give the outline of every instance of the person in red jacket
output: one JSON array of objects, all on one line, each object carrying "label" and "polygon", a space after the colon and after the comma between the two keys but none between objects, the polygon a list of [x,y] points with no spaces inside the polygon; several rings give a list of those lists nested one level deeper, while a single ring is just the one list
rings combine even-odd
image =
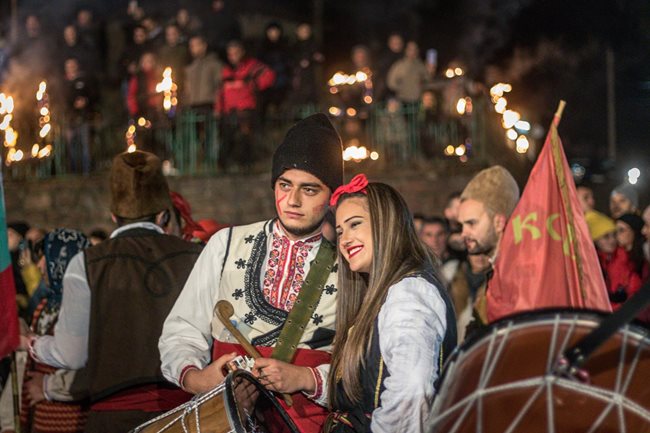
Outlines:
[{"label": "person in red jacket", "polygon": [[592,210],[585,214],[591,237],[595,244],[606,285],[612,309],[617,310],[628,299],[640,289],[642,280],[633,261],[626,250],[618,244],[617,239],[615,222],[607,216]]},{"label": "person in red jacket", "polygon": [[221,167],[230,169],[234,168],[234,164],[247,167],[254,162],[259,152],[255,145],[255,134],[259,127],[259,96],[260,92],[272,86],[275,80],[275,73],[268,66],[253,58],[246,55],[245,48],[240,41],[235,40],[228,43],[227,48],[227,55],[228,63],[222,70],[222,87],[217,97],[216,106],[217,115],[222,118],[222,146],[220,160]]}]

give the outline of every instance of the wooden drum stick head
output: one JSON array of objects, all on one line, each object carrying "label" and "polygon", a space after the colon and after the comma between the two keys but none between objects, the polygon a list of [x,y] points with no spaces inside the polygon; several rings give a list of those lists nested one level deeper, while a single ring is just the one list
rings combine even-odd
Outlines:
[{"label": "wooden drum stick head", "polygon": [[220,300],[219,302],[218,300],[216,307],[219,314],[223,317],[227,319],[229,319],[234,313],[234,309],[232,305],[229,301],[225,300]]}]

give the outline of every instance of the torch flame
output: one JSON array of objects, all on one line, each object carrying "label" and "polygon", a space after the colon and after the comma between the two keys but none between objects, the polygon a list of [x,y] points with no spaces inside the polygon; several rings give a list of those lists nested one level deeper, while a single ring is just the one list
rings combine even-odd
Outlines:
[{"label": "torch flame", "polygon": [[42,100],[45,93],[47,87],[45,81],[43,81],[39,84],[39,88],[36,94],[36,97],[37,101],[41,101]]},{"label": "torch flame", "polygon": [[45,138],[47,136],[51,129],[51,125],[48,123],[49,124],[45,124],[41,129],[39,133],[39,135],[41,138]]},{"label": "torch flame", "polygon": [[465,98],[459,98],[456,105],[456,109],[459,115],[461,115],[465,114],[466,110],[467,100],[466,102]]},{"label": "torch flame", "polygon": [[516,144],[516,150],[518,153],[522,153],[522,154],[527,152],[529,148],[529,143],[528,139],[524,135],[520,135],[518,139],[517,137]]},{"label": "torch flame", "polygon": [[4,142],[5,147],[15,147],[17,141],[18,135],[18,134],[13,128],[9,127],[8,127],[5,132],[5,144]]},{"label": "torch flame", "polygon": [[0,130],[5,130],[8,128],[13,117],[11,114],[10,114],[5,115],[5,116],[0,124]]},{"label": "torch flame", "polygon": [[167,91],[171,91],[173,82],[172,79],[172,67],[166,67],[163,72],[163,78],[161,82],[156,85],[156,92],[159,93]]},{"label": "torch flame", "polygon": [[351,145],[346,148],[343,153],[343,160],[348,161],[353,160],[357,162],[366,159],[370,156],[370,152],[368,150],[365,146],[357,146],[358,140],[354,139],[349,142],[351,143],[355,143],[355,145]]},{"label": "torch flame", "polygon": [[48,144],[38,152],[38,158],[44,158],[50,155],[51,154],[52,146],[49,144]]},{"label": "torch flame", "polygon": [[520,113],[517,112],[512,110],[506,110],[503,114],[503,127],[507,129],[511,128],[519,121],[521,117]]}]

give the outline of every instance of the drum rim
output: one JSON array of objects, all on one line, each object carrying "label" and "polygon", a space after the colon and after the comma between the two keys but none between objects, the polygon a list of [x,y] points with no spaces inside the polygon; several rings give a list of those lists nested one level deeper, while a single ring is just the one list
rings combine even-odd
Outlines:
[{"label": "drum rim", "polygon": [[226,413],[229,419],[233,431],[237,433],[246,433],[246,430],[242,424],[238,416],[233,415],[236,411],[237,406],[234,394],[234,379],[243,376],[252,383],[256,385],[257,389],[266,397],[271,401],[274,407],[285,421],[292,433],[301,433],[284,408],[280,404],[277,398],[268,390],[249,372],[245,370],[235,370],[226,377],[225,382],[225,390],[224,401],[226,409]]},{"label": "drum rim", "polygon": [[[549,319],[559,314],[562,316],[574,316],[579,315],[581,319],[590,319],[599,321],[611,314],[600,310],[588,309],[553,307],[545,308],[515,313],[501,318],[478,330],[454,349],[444,364],[437,382],[443,384],[450,365],[454,364],[460,355],[467,352],[481,340],[496,330],[509,326],[530,322],[530,319]],[[627,325],[631,330],[641,335],[645,338],[650,338],[650,329],[639,322],[635,320]]]}]

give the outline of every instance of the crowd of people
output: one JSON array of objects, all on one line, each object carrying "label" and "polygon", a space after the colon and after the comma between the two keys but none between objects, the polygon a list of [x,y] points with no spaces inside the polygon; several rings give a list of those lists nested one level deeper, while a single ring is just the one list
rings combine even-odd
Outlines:
[{"label": "crowd of people", "polygon": [[[370,181],[362,173],[344,184],[341,137],[324,114],[315,114],[292,126],[274,153],[270,178],[277,215],[272,219],[242,226],[221,226],[214,221],[193,221],[189,204],[178,193],[170,192],[158,157],[142,150],[115,156],[110,173],[111,215],[117,227],[109,236],[98,230],[87,235],[72,229],[29,228],[26,223],[9,223],[8,236],[18,290],[17,304],[26,322],[21,331],[21,346],[16,356],[21,403],[19,416],[22,432],[125,432],[187,401],[191,396],[219,387],[228,372],[226,367],[236,356],[247,354],[228,325],[262,352],[253,369],[254,377],[270,390],[290,394],[294,403],[283,407],[301,432],[424,432],[445,359],[478,328],[487,324],[485,297],[500,239],[519,198],[519,187],[509,171],[498,165],[480,171],[461,192],[450,194],[442,216],[413,215],[401,195],[392,186]],[[642,212],[633,186],[625,184],[611,191],[609,216],[596,212],[592,190],[580,185],[576,190],[599,257],[612,308],[616,310],[647,281],[650,234],[650,205]],[[0,433],[17,430],[5,363],[0,411]],[[229,302],[233,313],[223,322],[217,303]],[[647,309],[637,319],[650,323]]]},{"label": "crowd of people", "polygon": [[[326,60],[308,22],[296,22],[289,36],[280,22],[268,22],[261,37],[245,39],[239,17],[230,1],[213,0],[208,11],[184,7],[167,14],[150,13],[132,1],[125,14],[108,21],[99,20],[90,8],[80,7],[74,19],[62,26],[44,26],[38,14],[26,15],[19,39],[12,44],[5,40],[0,46],[0,89],[23,101],[31,101],[39,81],[47,80],[53,122],[60,126],[70,172],[87,173],[93,169],[97,155],[101,155],[97,131],[109,125],[123,133],[129,124],[137,128],[137,148],[153,152],[164,159],[174,158],[173,151],[159,133],[173,129],[175,116],[188,110],[199,116],[196,127],[203,130],[208,119],[218,122],[220,129],[219,165],[223,169],[244,165],[268,155],[269,149],[260,140],[261,129],[269,118],[296,120],[324,105],[338,107],[342,115],[344,141],[355,139],[367,144],[366,120],[371,109],[380,110],[383,120],[377,130],[379,145],[391,149],[391,158],[404,158],[405,151],[399,149],[409,131],[408,122],[417,122],[417,137],[425,157],[441,156],[446,145],[467,139],[468,129],[460,122],[461,132],[443,143],[434,127],[443,118],[458,118],[456,102],[467,94],[464,77],[452,80],[440,78],[435,53],[430,53],[425,61],[417,42],[398,32],[389,34],[384,48],[375,53],[365,45],[352,46],[350,60],[339,68],[348,75],[366,74],[354,84],[329,85],[324,73],[335,65]],[[33,127],[28,125],[38,113],[23,102],[14,117],[24,125],[17,125],[30,143],[39,142]],[[163,104],[163,92],[157,89],[166,67],[171,67],[174,86],[168,107]],[[117,88],[122,105],[115,105]]]}]

